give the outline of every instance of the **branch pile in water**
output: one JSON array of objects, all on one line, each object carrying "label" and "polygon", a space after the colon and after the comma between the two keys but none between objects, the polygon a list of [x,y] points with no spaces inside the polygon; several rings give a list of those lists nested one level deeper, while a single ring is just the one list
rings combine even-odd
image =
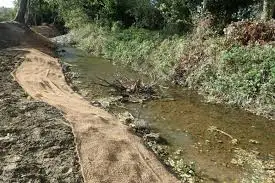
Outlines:
[{"label": "branch pile in water", "polygon": [[156,86],[155,88],[156,83],[150,84],[145,84],[141,79],[133,80],[127,78],[123,79],[115,79],[112,81],[108,81],[105,79],[104,79],[97,77],[98,80],[102,82],[100,83],[92,83],[105,87],[113,88],[115,93],[124,97],[129,97],[133,96],[145,99],[151,99],[156,98]]}]

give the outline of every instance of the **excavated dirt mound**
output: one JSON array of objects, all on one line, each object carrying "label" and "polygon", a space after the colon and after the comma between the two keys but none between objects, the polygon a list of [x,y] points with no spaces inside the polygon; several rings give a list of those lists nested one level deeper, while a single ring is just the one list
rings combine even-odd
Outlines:
[{"label": "excavated dirt mound", "polygon": [[12,47],[19,46],[26,48],[32,48],[34,47],[46,53],[51,54],[52,54],[52,51],[55,46],[54,44],[45,37],[39,34],[37,34],[30,29],[24,25],[20,24],[16,22],[0,22],[0,50],[6,48]]},{"label": "excavated dirt mound", "polygon": [[37,33],[38,33],[48,38],[51,38],[56,37],[61,35],[59,31],[52,25],[43,25],[39,26],[35,26],[31,28],[31,29]]},{"label": "excavated dirt mound", "polygon": [[61,113],[56,109],[43,102],[39,102],[27,99],[27,95],[12,77],[11,73],[16,66],[21,62],[22,56],[26,52],[13,50],[14,51],[2,50],[0,53],[0,182],[6,183],[13,182],[62,182],[75,183],[83,181],[76,151],[76,147],[73,134],[68,122],[63,117]]}]

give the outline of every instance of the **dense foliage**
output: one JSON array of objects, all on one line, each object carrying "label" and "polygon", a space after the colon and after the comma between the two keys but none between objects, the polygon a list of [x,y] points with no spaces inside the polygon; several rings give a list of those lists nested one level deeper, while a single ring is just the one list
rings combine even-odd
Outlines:
[{"label": "dense foliage", "polygon": [[275,102],[274,93],[275,95],[275,50],[273,46],[266,45],[264,46],[257,46],[247,47],[233,46],[222,53],[219,59],[215,62],[209,60],[208,64],[201,68],[200,72],[195,71],[194,73],[198,73],[202,72],[198,81],[201,92],[211,100],[211,98],[217,100],[217,98],[222,101],[244,107],[259,114],[264,114],[271,118],[274,114]]},{"label": "dense foliage", "polygon": [[29,0],[28,16],[28,22],[31,24],[51,23],[64,20],[70,28],[77,27],[88,22],[110,27],[115,21],[122,27],[127,28],[133,26],[153,30],[163,30],[168,33],[183,33],[191,30],[198,21],[207,14],[211,14],[213,21],[213,26],[221,29],[233,21],[245,19],[254,19],[261,16],[264,6],[263,1],[269,2],[269,7],[264,11],[274,12],[274,0],[191,0]]},{"label": "dense foliage", "polygon": [[12,9],[8,8],[0,7],[0,22],[3,21],[8,21],[13,19],[15,15],[15,11]]},{"label": "dense foliage", "polygon": [[[228,38],[224,37],[216,36],[212,31],[196,32],[188,36],[169,36],[160,32],[137,28],[121,29],[114,24],[112,28],[104,27],[94,24],[89,24],[73,31],[74,36],[77,46],[93,54],[112,59],[120,64],[129,66],[138,71],[146,72],[153,77],[165,80],[171,80],[179,84],[199,91],[210,101],[218,101],[245,107],[251,111],[271,117],[274,115],[275,101],[274,97],[275,93],[274,87],[275,75],[275,50],[272,36],[274,36],[274,21],[265,23],[249,22],[239,23],[234,33],[238,39],[233,39],[228,34]],[[242,42],[243,37],[237,37],[245,31],[250,36],[251,42]],[[262,42],[262,37],[257,35],[264,35],[269,38]],[[254,35],[256,26],[258,32]],[[250,25],[246,31],[246,24]],[[229,26],[237,26],[234,24]]]},{"label": "dense foliage", "polygon": [[238,21],[240,22],[235,22],[231,24],[225,30],[225,34],[227,38],[228,39],[232,41],[236,41],[242,44],[242,45],[255,44],[264,44],[268,42],[275,41],[275,25],[274,21],[266,22],[256,22],[258,23],[247,21]]},{"label": "dense foliage", "polygon": [[54,4],[46,2],[48,1],[42,0],[29,0],[28,10],[27,14],[27,18],[26,22],[30,25],[40,25],[43,23],[55,23],[60,20],[59,16],[58,15],[58,7]]}]

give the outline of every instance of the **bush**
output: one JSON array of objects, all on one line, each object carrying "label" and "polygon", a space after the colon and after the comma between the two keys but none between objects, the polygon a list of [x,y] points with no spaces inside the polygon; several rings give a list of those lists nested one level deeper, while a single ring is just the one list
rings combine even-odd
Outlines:
[{"label": "bush", "polygon": [[168,37],[161,33],[132,27],[124,30],[119,29],[116,25],[112,28],[102,27],[95,24],[89,24],[82,28],[74,30],[75,40],[78,44],[79,47],[95,55],[100,55],[106,58],[111,59],[115,62],[118,62],[125,66],[129,66],[137,71],[150,71],[151,74],[160,78],[167,79],[171,76],[174,71],[174,67],[179,59],[181,50],[180,46],[183,40],[177,36],[172,37]]},{"label": "bush", "polygon": [[112,59],[123,66],[129,66],[135,70],[152,75],[161,80],[171,80],[171,77],[175,78],[178,83],[198,91],[211,101],[222,102],[244,107],[258,113],[263,113],[270,116],[275,108],[275,50],[273,46],[269,45],[236,46],[235,42],[229,42],[223,37],[216,37],[210,32],[206,31],[204,35],[198,34],[198,32],[187,38],[182,36],[169,36],[165,35],[160,32],[154,32],[143,29],[131,28],[122,31],[116,24],[111,28],[101,27],[95,24],[90,24],[82,28],[76,30],[76,40],[80,47],[96,55],[101,55],[106,58]]},{"label": "bush", "polygon": [[4,21],[8,21],[12,20],[15,16],[15,11],[12,9],[8,8],[0,7],[0,22]]},{"label": "bush", "polygon": [[229,96],[232,95],[231,98],[236,98],[235,93],[239,93],[239,99],[233,102],[242,105],[244,101],[251,101],[256,100],[260,97],[266,96],[266,100],[267,99],[272,101],[272,97],[275,93],[275,87],[274,89],[275,79],[275,49],[271,46],[253,46],[251,47],[234,47],[227,51],[223,53],[221,60],[220,74],[225,75],[222,80],[225,81],[226,84],[222,86]]},{"label": "bush", "polygon": [[236,41],[242,44],[243,45],[253,44],[258,43],[263,44],[275,41],[275,23],[274,21],[264,22],[257,22],[243,21],[239,21],[241,22],[236,22],[229,25],[225,30],[225,34],[228,40],[233,42]]},{"label": "bush", "polygon": [[274,115],[275,103],[275,57],[275,48],[269,45],[263,46],[258,45],[249,47],[237,46],[229,48],[225,51],[221,51],[217,48],[217,55],[205,53],[204,61],[200,61],[193,70],[189,71],[186,80],[189,87],[196,88],[211,101],[216,101],[224,102],[238,106],[242,106],[247,109],[260,114],[264,114],[270,117]]}]

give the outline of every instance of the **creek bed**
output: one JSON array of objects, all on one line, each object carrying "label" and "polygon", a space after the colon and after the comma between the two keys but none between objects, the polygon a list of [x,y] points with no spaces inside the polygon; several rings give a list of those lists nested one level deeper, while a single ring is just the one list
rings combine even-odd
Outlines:
[{"label": "creek bed", "polygon": [[[151,127],[168,141],[170,154],[181,151],[176,156],[181,156],[185,163],[189,165],[194,165],[195,169],[206,182],[230,182],[234,181],[241,182],[273,182],[275,179],[275,166],[274,162],[275,144],[275,122],[262,117],[257,116],[237,108],[229,107],[222,105],[205,103],[202,97],[192,91],[166,84],[167,89],[165,89],[163,98],[142,103],[128,103],[124,104],[124,108],[136,117],[148,121]],[[150,81],[147,77],[132,71],[128,68],[123,66],[114,65],[109,61],[102,58],[94,57],[73,48],[63,48],[62,57],[64,61],[72,65],[72,71],[78,73],[77,86],[82,94],[90,101],[100,98],[105,98],[110,96],[108,88],[93,84],[100,78],[111,81],[116,75],[133,79],[142,79]],[[112,109],[116,112],[120,109]]]}]

